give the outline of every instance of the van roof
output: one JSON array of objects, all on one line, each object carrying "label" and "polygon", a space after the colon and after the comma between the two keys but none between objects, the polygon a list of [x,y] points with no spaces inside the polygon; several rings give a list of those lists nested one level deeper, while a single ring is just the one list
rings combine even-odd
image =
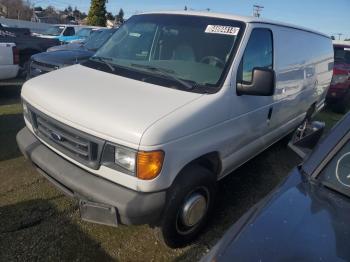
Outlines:
[{"label": "van roof", "polygon": [[246,23],[255,23],[268,24],[275,25],[292,28],[317,34],[325,37],[330,38],[331,37],[327,35],[318,31],[307,28],[300,26],[295,25],[272,20],[259,18],[251,16],[240,16],[231,14],[219,13],[215,12],[195,11],[158,11],[154,12],[149,12],[139,14],[168,14],[189,15],[196,16],[211,17],[242,21]]},{"label": "van roof", "polygon": [[339,46],[350,47],[350,41],[338,40],[333,40],[332,43],[333,41],[333,45]]}]

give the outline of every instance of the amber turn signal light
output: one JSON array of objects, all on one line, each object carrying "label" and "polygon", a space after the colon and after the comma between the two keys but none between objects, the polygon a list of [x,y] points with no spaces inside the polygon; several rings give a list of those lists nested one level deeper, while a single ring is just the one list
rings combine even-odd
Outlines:
[{"label": "amber turn signal light", "polygon": [[145,180],[149,180],[153,179],[158,176],[162,168],[164,157],[164,152],[162,151],[156,151],[144,152],[142,151],[137,153],[137,177],[140,179]]}]

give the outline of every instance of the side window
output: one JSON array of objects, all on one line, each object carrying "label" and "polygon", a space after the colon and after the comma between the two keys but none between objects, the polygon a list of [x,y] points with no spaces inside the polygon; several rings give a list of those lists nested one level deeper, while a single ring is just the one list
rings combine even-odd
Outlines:
[{"label": "side window", "polygon": [[71,36],[75,35],[75,31],[73,27],[67,27],[63,34],[65,36]]},{"label": "side window", "polygon": [[242,59],[240,65],[237,79],[241,82],[252,82],[252,77],[253,69],[257,67],[269,69],[273,69],[273,40],[272,33],[269,29],[257,28],[258,29],[253,29]]}]

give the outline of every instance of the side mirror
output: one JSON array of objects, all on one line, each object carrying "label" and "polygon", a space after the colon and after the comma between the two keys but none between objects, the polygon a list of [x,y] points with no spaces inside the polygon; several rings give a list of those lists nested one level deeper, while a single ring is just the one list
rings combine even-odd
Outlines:
[{"label": "side mirror", "polygon": [[300,157],[304,159],[313,149],[317,144],[322,136],[325,127],[325,123],[323,122],[313,121],[315,122],[308,123],[301,126],[297,129],[288,145],[290,149],[291,149]]},{"label": "side mirror", "polygon": [[253,69],[252,82],[248,84],[241,82],[237,83],[237,94],[240,95],[264,96],[271,96],[274,94],[275,84],[275,74],[274,70],[263,68],[255,68]]}]

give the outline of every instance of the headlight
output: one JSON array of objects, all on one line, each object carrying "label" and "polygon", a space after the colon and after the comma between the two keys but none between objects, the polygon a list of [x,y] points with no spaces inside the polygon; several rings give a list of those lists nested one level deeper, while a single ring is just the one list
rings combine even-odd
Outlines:
[{"label": "headlight", "polygon": [[161,171],[164,159],[164,152],[160,150],[156,151],[138,151],[122,146],[107,143],[104,149],[102,160],[102,165],[106,166],[113,169],[117,170],[126,174],[131,175],[143,180],[149,180],[153,179],[159,175]]},{"label": "headlight", "polygon": [[29,121],[30,121],[30,114],[27,104],[24,100],[22,100],[23,114],[25,118]]},{"label": "headlight", "polygon": [[133,173],[135,173],[136,159],[136,152],[132,150],[125,148],[120,147],[116,147],[115,150],[115,164]]}]

